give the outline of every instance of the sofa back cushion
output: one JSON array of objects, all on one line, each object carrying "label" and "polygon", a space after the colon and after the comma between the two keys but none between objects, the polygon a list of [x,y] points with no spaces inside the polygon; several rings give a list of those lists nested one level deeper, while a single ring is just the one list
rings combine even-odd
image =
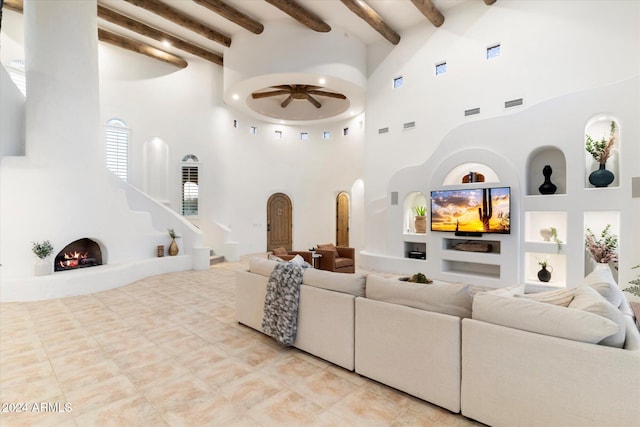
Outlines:
[{"label": "sofa back cushion", "polygon": [[620,310],[604,298],[594,288],[587,286],[576,288],[573,300],[569,305],[570,308],[586,311],[603,317],[612,321],[617,324],[619,328],[618,332],[603,339],[599,344],[615,347],[622,348],[624,344],[626,328],[624,316]]},{"label": "sofa back cushion", "polygon": [[610,269],[597,269],[586,276],[584,280],[584,284],[593,288],[608,301],[617,308],[621,306],[625,297],[614,278]]},{"label": "sofa back cushion", "polygon": [[361,274],[345,274],[311,268],[305,270],[303,277],[303,284],[316,287],[363,297],[365,294],[366,276]]},{"label": "sofa back cushion", "polygon": [[366,298],[407,306],[419,309],[465,318],[471,317],[472,298],[469,285],[456,283],[435,282],[431,284],[414,283],[401,281],[397,279],[391,279],[373,275],[369,275],[367,279],[366,292]]},{"label": "sofa back cushion", "polygon": [[249,262],[249,271],[254,273],[269,277],[275,267],[278,263],[278,261],[264,258],[252,257]]},{"label": "sofa back cushion", "polygon": [[523,298],[492,294],[490,291],[476,294],[473,301],[473,318],[490,323],[541,334],[590,343],[598,343],[604,339],[620,332],[620,326],[613,321],[597,314],[586,311],[536,301]]}]

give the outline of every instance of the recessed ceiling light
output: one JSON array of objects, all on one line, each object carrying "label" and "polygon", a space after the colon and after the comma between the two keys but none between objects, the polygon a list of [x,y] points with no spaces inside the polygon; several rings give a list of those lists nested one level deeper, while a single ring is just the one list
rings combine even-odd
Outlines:
[{"label": "recessed ceiling light", "polygon": [[321,78],[318,80],[319,84],[324,85],[326,83],[326,79],[325,78]]},{"label": "recessed ceiling light", "polygon": [[239,99],[239,95],[237,94],[233,94],[232,97],[233,100],[237,100]]},{"label": "recessed ceiling light", "polygon": [[171,45],[172,44],[168,41],[166,40],[165,39],[162,43],[164,47],[170,47]]}]

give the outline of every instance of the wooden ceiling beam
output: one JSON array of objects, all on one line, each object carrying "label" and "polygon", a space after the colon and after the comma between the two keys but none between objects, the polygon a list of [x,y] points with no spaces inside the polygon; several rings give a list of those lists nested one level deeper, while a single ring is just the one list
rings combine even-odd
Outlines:
[{"label": "wooden ceiling beam", "polygon": [[231,6],[220,0],[192,0],[197,4],[207,8],[212,11],[220,15],[230,21],[242,27],[255,34],[261,34],[265,27],[259,22],[253,19],[247,15]]},{"label": "wooden ceiling beam", "polygon": [[219,65],[223,65],[223,60],[222,56],[180,39],[174,36],[151,27],[145,24],[111,10],[101,5],[98,5],[98,17],[107,21],[128,29],[142,35],[161,42],[167,42],[176,48],[200,57]]},{"label": "wooden ceiling beam", "polygon": [[229,48],[231,44],[231,38],[184,14],[176,9],[169,6],[157,0],[124,0],[127,2],[134,5],[156,14],[164,18],[205,37],[211,40],[221,44]]},{"label": "wooden ceiling beam", "polygon": [[[444,23],[445,19],[443,15],[433,4],[431,0],[411,0],[415,7],[436,27],[440,27]],[[485,2],[488,1],[490,0],[485,0]]]},{"label": "wooden ceiling beam", "polygon": [[3,7],[9,10],[20,13],[23,13],[23,1],[21,0],[4,0],[3,5]]},{"label": "wooden ceiling beam", "polygon": [[98,27],[98,39],[103,42],[150,57],[175,66],[179,68],[185,68],[189,64],[184,59],[169,53],[163,51],[146,44],[125,37],[108,31]]},{"label": "wooden ceiling beam", "polygon": [[350,10],[370,25],[374,29],[394,45],[398,44],[400,40],[400,36],[397,32],[387,25],[381,17],[367,4],[362,0],[341,0]]},{"label": "wooden ceiling beam", "polygon": [[292,0],[264,0],[268,3],[276,7],[296,20],[311,29],[318,32],[329,32],[332,28],[320,18],[312,12],[304,8],[294,1]]}]

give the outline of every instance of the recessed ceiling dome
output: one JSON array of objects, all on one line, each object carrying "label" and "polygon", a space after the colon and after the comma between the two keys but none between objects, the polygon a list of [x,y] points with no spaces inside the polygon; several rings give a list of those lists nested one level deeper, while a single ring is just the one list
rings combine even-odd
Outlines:
[{"label": "recessed ceiling dome", "polygon": [[321,121],[337,121],[359,114],[364,110],[366,81],[366,45],[342,30],[334,28],[330,33],[315,33],[297,24],[284,21],[274,25],[265,25],[265,31],[259,35],[240,33],[234,37],[234,46],[225,53],[224,72],[224,99],[227,104],[266,121],[288,122],[298,124]]}]

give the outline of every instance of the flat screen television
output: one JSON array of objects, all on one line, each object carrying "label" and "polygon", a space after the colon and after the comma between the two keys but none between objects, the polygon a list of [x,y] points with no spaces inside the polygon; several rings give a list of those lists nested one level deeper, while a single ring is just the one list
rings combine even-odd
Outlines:
[{"label": "flat screen television", "polygon": [[431,191],[431,231],[447,231],[465,233],[495,233],[510,234],[510,187],[492,187],[486,188],[443,190]]}]

